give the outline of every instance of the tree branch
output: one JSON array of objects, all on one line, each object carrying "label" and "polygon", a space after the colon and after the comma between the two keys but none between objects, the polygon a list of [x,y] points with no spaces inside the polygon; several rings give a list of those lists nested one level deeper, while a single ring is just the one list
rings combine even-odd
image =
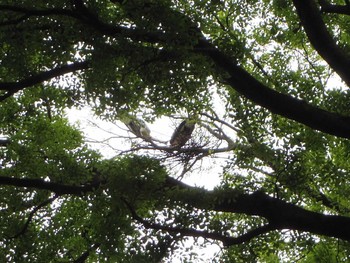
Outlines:
[{"label": "tree branch", "polygon": [[350,8],[348,4],[344,5],[336,5],[330,4],[325,0],[320,0],[318,1],[321,7],[321,12],[326,13],[341,14],[346,15],[350,15]]},{"label": "tree branch", "polygon": [[[161,31],[157,32],[146,32],[137,28],[133,28],[110,24],[101,21],[98,16],[93,13],[84,5],[82,1],[74,0],[74,6],[75,10],[53,8],[49,9],[30,9],[25,7],[8,5],[0,5],[0,11],[9,11],[17,13],[24,14],[20,19],[16,19],[16,23],[23,21],[27,18],[33,16],[43,17],[48,16],[67,16],[75,19],[81,23],[87,25],[96,30],[101,34],[105,34],[112,37],[122,36],[126,38],[130,38],[134,40],[141,41],[147,41],[151,43],[158,43],[159,39],[166,40],[166,39]],[[8,24],[12,21],[6,21],[4,25]]]},{"label": "tree branch", "polygon": [[53,78],[61,76],[68,73],[89,68],[89,63],[86,61],[82,62],[76,62],[71,64],[65,65],[46,71],[41,72],[24,79],[17,82],[0,82],[0,89],[8,92],[0,97],[0,102],[7,98],[11,96],[15,93],[23,89],[43,82],[48,81]]},{"label": "tree branch", "polygon": [[45,181],[41,179],[16,178],[8,177],[4,176],[0,176],[0,185],[6,185],[18,187],[34,188],[37,189],[50,191],[55,193],[58,195],[70,194],[75,195],[81,195],[88,192],[92,192],[96,188],[98,187],[100,183],[91,184],[80,186],[66,185],[58,183],[50,182]]},{"label": "tree branch", "polygon": [[60,196],[56,194],[56,195],[46,200],[34,208],[30,213],[28,218],[21,231],[20,231],[15,235],[12,237],[13,239],[19,237],[19,236],[24,234],[28,228],[29,225],[32,220],[32,219],[36,212],[42,208],[43,207],[51,203],[59,197]]},{"label": "tree branch", "polygon": [[280,199],[271,197],[260,191],[255,192],[251,194],[245,194],[233,189],[218,189],[210,191],[203,189],[189,186],[172,178],[168,177],[166,181],[166,186],[181,189],[181,195],[177,196],[173,195],[174,201],[178,201],[186,203],[198,208],[231,213],[242,213],[248,215],[263,217],[268,220],[270,229],[286,229],[307,232],[312,234],[333,237],[348,241],[350,241],[350,228],[344,226],[350,225],[350,218],[345,216],[327,215],[306,210],[293,204],[288,203]]},{"label": "tree branch", "polygon": [[101,246],[100,245],[99,243],[96,243],[83,253],[80,257],[73,261],[75,263],[84,263],[88,258],[91,252],[92,251],[97,249]]},{"label": "tree branch", "polygon": [[[340,137],[346,138],[350,138],[350,118],[335,114],[311,105],[306,102],[278,92],[264,85],[242,68],[235,63],[235,59],[227,56],[211,44],[203,37],[198,28],[198,43],[194,48],[194,52],[198,52],[212,59],[212,61],[231,76],[226,81],[231,87],[244,96],[252,101],[276,114],[296,121],[316,130]],[[94,28],[99,32],[108,36],[129,38],[135,41],[142,41],[152,43],[167,43],[167,36],[165,33],[156,31],[152,32],[147,32],[142,29],[110,25],[102,22],[95,16],[90,19],[85,19],[79,18],[79,20],[89,26]],[[338,69],[346,71],[341,76],[345,74],[349,80],[350,84],[350,75],[348,71],[350,67],[348,59],[344,58],[342,54],[326,30],[317,8],[311,8],[312,13],[323,25],[322,30],[318,28],[318,24],[314,22],[310,28],[306,27],[311,32],[313,27],[317,27],[316,35],[310,39],[311,43],[316,42],[323,47],[322,52],[326,55],[325,59],[331,58],[333,53],[337,56],[333,60],[342,64]],[[309,0],[301,1],[295,0],[302,7],[311,1]],[[188,27],[193,29],[194,25],[189,19],[182,19],[188,23]],[[0,100],[12,95],[10,92],[0,97]],[[179,16],[185,16],[178,12],[172,10],[168,12],[175,12]],[[326,39],[326,41],[319,41],[320,37]],[[305,19],[308,23],[310,19]],[[300,8],[303,12],[305,9]],[[325,36],[319,35],[324,33]]]},{"label": "tree branch", "polygon": [[0,138],[0,147],[4,147],[8,146],[11,142],[12,141],[8,138]]},{"label": "tree branch", "polygon": [[24,14],[28,16],[43,16],[58,15],[62,15],[74,17],[78,17],[76,13],[71,10],[67,9],[54,8],[46,9],[31,9],[24,7],[23,7],[16,5],[0,5],[0,11],[9,11],[15,13],[19,13]]},{"label": "tree branch", "polygon": [[122,199],[128,208],[132,216],[132,218],[142,224],[145,228],[165,231],[168,232],[176,233],[180,234],[184,236],[199,237],[207,238],[223,242],[224,246],[229,246],[246,242],[250,240],[255,237],[273,230],[273,228],[268,225],[250,231],[245,234],[238,237],[237,238],[223,235],[218,233],[198,230],[190,228],[179,227],[175,227],[167,226],[163,224],[153,223],[146,220],[140,217],[129,203],[124,199]]},{"label": "tree branch", "polygon": [[202,38],[195,47],[195,50],[211,58],[215,64],[227,72],[230,76],[226,81],[233,89],[252,101],[276,114],[296,121],[316,130],[340,137],[346,138],[350,138],[350,117],[342,116],[319,108],[311,105],[305,101],[297,99],[291,96],[273,90],[261,83],[241,67],[236,64],[234,60],[224,54],[210,43],[206,39]]},{"label": "tree branch", "polygon": [[297,13],[308,37],[311,43],[319,54],[338,74],[346,84],[350,87],[350,59],[348,55],[341,49],[337,45],[333,38],[328,31],[325,24],[323,20],[319,9],[314,0],[293,0],[294,5],[297,11]]},{"label": "tree branch", "polygon": [[250,241],[250,240],[263,234],[265,234],[271,231],[275,230],[275,229],[272,225],[268,224],[263,226],[262,226],[252,230],[240,236],[235,238],[231,238],[231,240],[227,240],[227,242],[223,244],[226,246],[228,246],[235,245]]}]

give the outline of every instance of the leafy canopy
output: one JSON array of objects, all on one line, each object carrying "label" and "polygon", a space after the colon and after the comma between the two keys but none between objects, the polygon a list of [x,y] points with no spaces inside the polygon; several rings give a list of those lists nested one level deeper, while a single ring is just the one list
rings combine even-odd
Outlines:
[{"label": "leafy canopy", "polygon": [[[214,244],[221,249],[211,261],[218,262],[348,262],[350,257],[349,150],[350,124],[349,88],[350,84],[350,5],[348,1],[308,0],[238,0],[178,1],[130,0],[14,1],[0,0],[0,132],[3,137],[0,141],[0,262],[162,262],[200,262],[199,247]],[[95,117],[118,124],[117,135],[103,141],[115,150],[115,157],[106,160],[103,153],[93,149],[78,126],[69,123],[68,109],[92,107]],[[131,120],[142,117],[149,123],[161,120],[165,127],[171,121],[177,125],[188,117],[195,121],[195,132],[181,136],[189,140],[181,147],[169,146],[170,137],[158,138],[160,128],[147,141],[121,128],[124,115]],[[219,176],[221,184],[208,186],[211,190],[183,183],[189,176],[199,183],[207,177]],[[213,163],[209,174],[201,174],[206,163]],[[194,247],[186,248],[188,239]],[[214,163],[219,157],[225,161]]]}]

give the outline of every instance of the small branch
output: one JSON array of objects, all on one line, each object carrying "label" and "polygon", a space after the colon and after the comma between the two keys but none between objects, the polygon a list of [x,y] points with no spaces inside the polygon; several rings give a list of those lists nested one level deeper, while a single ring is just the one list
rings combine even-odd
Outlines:
[{"label": "small branch", "polygon": [[98,243],[96,243],[83,253],[80,257],[73,261],[75,263],[83,263],[87,260],[89,256],[92,251],[97,249],[98,247],[99,249],[100,244]]},{"label": "small branch", "polygon": [[350,9],[349,0],[347,0],[345,1],[346,5],[333,5],[324,0],[319,0],[319,3],[321,7],[321,12],[325,13],[329,13],[346,15],[350,15]]},{"label": "small branch", "polygon": [[214,15],[215,19],[219,25],[221,29],[225,32],[228,32],[227,28],[225,26],[221,21],[217,15],[215,13]]},{"label": "small branch", "polygon": [[236,148],[236,145],[232,139],[224,133],[222,129],[221,129],[216,125],[214,124],[215,127],[221,131],[219,132],[217,132],[214,130],[208,125],[202,123],[201,126],[208,130],[209,133],[220,140],[223,140],[227,142],[228,146],[227,148],[231,150],[232,149]]},{"label": "small branch", "polygon": [[234,131],[238,133],[239,132],[241,131],[232,125],[222,120],[217,116],[214,117],[206,113],[201,113],[202,115],[207,117],[213,121],[216,121],[226,126]]},{"label": "small branch", "polygon": [[203,154],[204,155],[200,155],[195,158],[196,159],[191,162],[193,163],[189,163],[189,162],[185,164],[183,169],[181,173],[177,178],[178,179],[179,179],[183,178],[186,173],[190,171],[197,162],[206,156],[208,156]]},{"label": "small branch", "polygon": [[263,226],[262,226],[252,230],[238,237],[234,238],[229,238],[231,239],[226,241],[228,242],[223,244],[228,247],[232,245],[243,244],[241,243],[247,242],[254,238],[271,231],[276,230],[272,225],[268,224]]},{"label": "small branch", "polygon": [[59,197],[57,194],[43,202],[34,208],[30,213],[28,218],[21,231],[20,231],[15,235],[11,237],[10,238],[14,239],[24,234],[28,228],[28,227],[34,216],[36,212],[45,206],[51,203]]}]

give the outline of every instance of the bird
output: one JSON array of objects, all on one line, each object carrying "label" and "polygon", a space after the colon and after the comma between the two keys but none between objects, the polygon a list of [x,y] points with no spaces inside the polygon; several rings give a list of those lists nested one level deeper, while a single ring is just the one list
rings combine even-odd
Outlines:
[{"label": "bird", "polygon": [[121,118],[121,121],[127,126],[130,131],[138,137],[142,138],[147,141],[151,141],[152,139],[151,135],[150,134],[150,130],[146,124],[142,119],[132,116],[123,116],[123,118]]},{"label": "bird", "polygon": [[175,130],[170,140],[170,144],[172,147],[176,147],[180,148],[185,145],[187,141],[191,138],[192,133],[195,127],[195,121],[192,119],[187,119],[183,121],[182,121],[178,127]]}]

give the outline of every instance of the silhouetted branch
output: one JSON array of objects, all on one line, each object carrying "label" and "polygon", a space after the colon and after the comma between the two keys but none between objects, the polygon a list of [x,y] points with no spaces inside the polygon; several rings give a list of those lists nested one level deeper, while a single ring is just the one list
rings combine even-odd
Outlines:
[{"label": "silhouetted branch", "polygon": [[31,211],[28,218],[21,231],[20,231],[15,235],[12,237],[13,239],[19,237],[19,236],[24,234],[28,228],[28,227],[34,216],[36,212],[42,208],[43,207],[51,203],[59,197],[60,196],[56,194],[56,195],[48,199],[37,206]]},{"label": "silhouetted branch", "polygon": [[[350,228],[345,228],[346,225],[350,225],[350,217],[322,214],[304,209],[298,206],[270,196],[261,191],[257,191],[251,194],[246,194],[234,189],[217,189],[210,191],[196,187],[192,187],[169,176],[166,180],[166,187],[174,187],[182,190],[182,195],[176,198],[177,200],[191,205],[200,209],[206,209],[223,212],[234,213],[241,213],[253,216],[259,216],[268,220],[270,228],[278,230],[285,229],[309,232],[311,234],[328,236],[350,241]],[[204,198],[207,202],[203,202]]]},{"label": "silhouetted branch", "polygon": [[53,78],[61,76],[65,74],[73,72],[79,70],[87,69],[89,67],[89,63],[85,61],[86,62],[76,62],[71,64],[65,65],[46,71],[41,72],[33,75],[17,82],[0,82],[0,89],[8,92],[0,97],[0,102],[22,89],[39,84],[45,81],[48,81]]},{"label": "silhouetted branch", "polygon": [[8,146],[9,143],[10,145],[11,140],[8,138],[0,138],[0,147],[4,147]]},{"label": "silhouetted branch", "polygon": [[[213,45],[201,33],[197,27],[198,37],[198,41],[192,51],[200,53],[212,59],[215,65],[225,71],[230,77],[225,80],[232,88],[250,100],[274,113],[296,121],[314,129],[343,138],[350,138],[350,118],[324,110],[307,103],[306,101],[300,100],[285,94],[280,93],[264,85],[251,75],[244,69],[236,63],[236,58],[228,56]],[[327,30],[320,15],[320,11],[316,8],[311,0],[293,0],[296,6],[303,24],[311,42],[322,56],[330,65],[343,79],[346,83],[350,84],[350,61],[336,45]],[[168,43],[169,37],[166,33],[155,30],[150,32],[138,27],[133,28],[129,27],[117,26],[100,21],[97,16],[90,16],[89,19],[76,18],[86,25],[96,30],[100,33],[108,36],[128,38],[134,41],[140,41],[152,43]],[[195,29],[195,24],[183,14],[177,11],[168,9],[169,14],[183,18],[182,20],[188,23],[188,28]],[[6,97],[11,96],[11,93],[7,93],[0,98]],[[89,16],[89,12],[84,12],[86,16]],[[318,41],[321,37],[325,41]],[[78,10],[76,12],[83,12],[85,11]]]},{"label": "silhouetted branch", "polygon": [[319,2],[321,7],[321,11],[325,13],[329,13],[346,15],[350,15],[350,10],[349,1],[345,1],[346,3],[346,5],[337,5],[331,4],[325,0],[319,0]]},{"label": "silhouetted branch", "polygon": [[101,244],[97,243],[92,246],[80,256],[80,257],[73,261],[75,263],[83,263],[87,260],[89,256],[92,251],[97,249],[97,247],[98,249],[100,245]]},{"label": "silhouetted branch", "polygon": [[346,84],[350,87],[350,57],[338,46],[333,38],[329,32],[322,18],[319,8],[314,0],[293,0],[294,5],[297,11],[297,13],[304,28],[310,42],[322,58],[328,63],[331,68],[333,68]]},{"label": "silhouetted branch", "polygon": [[226,246],[230,246],[236,244],[240,244],[248,241],[255,237],[273,230],[269,225],[258,228],[248,232],[247,233],[236,238],[223,235],[218,233],[198,230],[190,228],[178,227],[173,227],[167,226],[163,224],[153,223],[146,220],[140,217],[129,203],[124,199],[123,200],[128,208],[132,216],[132,218],[140,223],[146,228],[165,231],[180,234],[183,236],[200,237],[207,238],[220,241]]},{"label": "silhouetted branch", "polygon": [[56,193],[58,195],[69,194],[76,195],[80,195],[92,191],[100,185],[98,184],[89,184],[81,186],[76,186],[60,184],[61,183],[48,182],[41,179],[16,178],[3,176],[0,176],[0,185],[6,185],[18,187],[35,188],[35,189],[46,190]]},{"label": "silhouetted branch", "polygon": [[250,100],[274,113],[296,121],[317,130],[340,137],[350,138],[350,118],[315,107],[303,100],[300,100],[288,95],[276,91],[266,86],[251,75],[241,67],[231,58],[227,56],[211,44],[205,39],[201,39],[196,47],[196,50],[210,57],[215,63],[218,66],[227,72],[231,76],[225,80],[229,85],[238,92]]}]

